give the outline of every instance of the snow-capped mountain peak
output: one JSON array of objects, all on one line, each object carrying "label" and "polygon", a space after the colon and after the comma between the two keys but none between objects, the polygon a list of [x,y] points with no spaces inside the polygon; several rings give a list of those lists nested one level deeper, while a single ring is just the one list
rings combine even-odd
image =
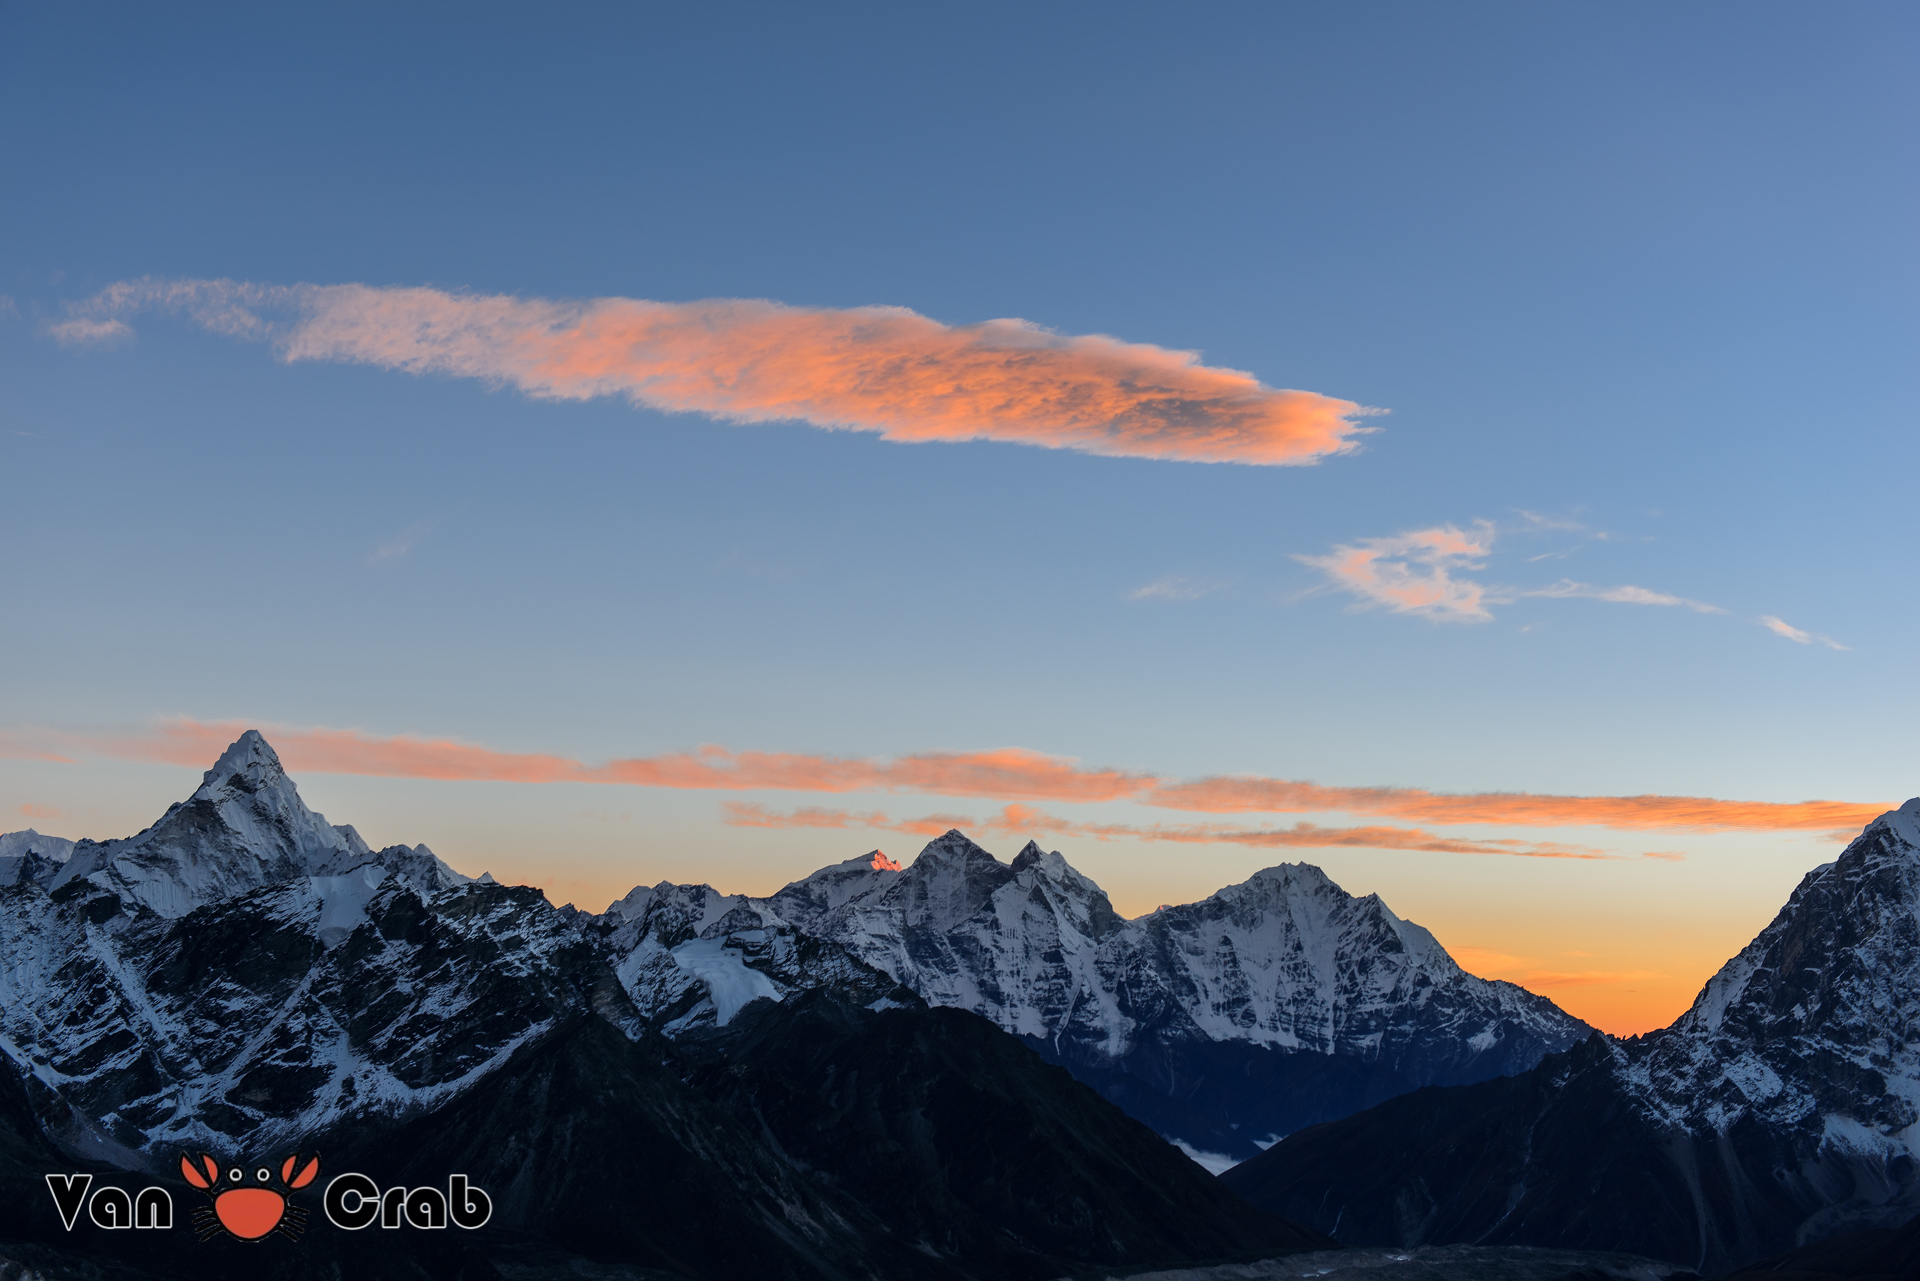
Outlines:
[{"label": "snow-capped mountain peak", "polygon": [[[1660,1123],[1727,1129],[1748,1117],[1801,1134],[1810,1150],[1837,1144],[1891,1160],[1920,1156],[1920,995],[1920,801],[1919,797],[1875,819],[1836,860],[1809,871],[1771,924],[1707,982],[1691,1008],[1672,1025],[1623,1054],[1622,1079]],[[1920,1205],[1920,1181],[1906,1180],[1909,1202]],[[1826,1064],[1810,1075],[1803,1064]]]},{"label": "snow-capped mountain peak", "polygon": [[252,787],[276,784],[287,779],[285,771],[277,755],[259,731],[250,729],[243,732],[221,755],[203,776],[202,787],[211,786],[236,776],[243,776]]},{"label": "snow-capped mountain peak", "polygon": [[903,912],[906,925],[943,934],[972,918],[1013,875],[1012,870],[960,832],[952,829],[931,842],[887,891],[887,898]]},{"label": "snow-capped mountain peak", "polygon": [[189,798],[170,807],[158,822],[133,837],[102,843],[79,841],[66,863],[45,880],[49,892],[79,895],[103,891],[116,896],[125,907],[175,918],[207,904],[297,876],[341,876],[367,863],[377,863],[423,896],[468,882],[423,846],[394,846],[376,853],[352,827],[328,825],[324,816],[308,808],[271,747],[257,730],[247,730],[221,756]]},{"label": "snow-capped mountain peak", "polygon": [[902,874],[904,867],[877,851],[830,865],[784,887],[769,898],[768,902],[785,918],[807,929],[816,929],[833,913],[851,901],[862,898],[890,884]]},{"label": "snow-capped mountain peak", "polygon": [[1866,830],[1871,831],[1874,826],[1883,825],[1912,851],[1920,851],[1920,796],[1909,800],[1897,808],[1881,816]]},{"label": "snow-capped mountain peak", "polygon": [[[834,865],[788,886],[767,901],[784,918],[837,943],[933,1003],[980,1013],[1090,1079],[1117,1081],[1115,1097],[1139,1103],[1142,1087],[1168,1094],[1183,1080],[1268,1079],[1275,1070],[1266,1054],[1361,1060],[1369,1088],[1386,1091],[1523,1070],[1548,1051],[1564,1049],[1592,1031],[1545,999],[1511,985],[1464,974],[1427,930],[1396,917],[1376,896],[1351,897],[1318,868],[1303,863],[1270,867],[1199,902],[1170,907],[1129,922],[1115,912],[1103,890],[1060,855],[1030,842],[1006,865],[956,830],[935,839],[904,871],[876,870],[865,857]],[[1256,1150],[1250,1140],[1314,1115],[1287,1121],[1250,1105],[1243,1117],[1251,1135],[1223,1140],[1224,1122],[1206,1143]]]},{"label": "snow-capped mountain peak", "polygon": [[365,859],[372,851],[352,828],[329,826],[324,817],[308,808],[271,747],[257,730],[247,730],[231,745],[208,772],[188,803],[215,806],[228,828],[251,848],[279,848],[309,864],[328,863],[343,855]]},{"label": "snow-capped mountain peak", "polygon": [[18,859],[34,852],[50,862],[63,863],[71,856],[75,844],[73,840],[43,835],[30,828],[22,831],[0,834],[0,860]]}]

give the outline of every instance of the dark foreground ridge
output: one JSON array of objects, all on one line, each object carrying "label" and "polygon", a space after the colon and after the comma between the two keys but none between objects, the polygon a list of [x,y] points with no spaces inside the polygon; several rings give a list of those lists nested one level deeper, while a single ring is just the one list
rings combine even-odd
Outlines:
[{"label": "dark foreground ridge", "polygon": [[[1329,1245],[1328,1239],[1252,1209],[1151,1132],[975,1015],[914,1005],[871,1012],[817,992],[782,1005],[767,1002],[691,1050],[645,1033],[635,1039],[593,1014],[569,1022],[441,1109],[394,1129],[341,1128],[314,1140],[336,1171],[357,1169],[381,1186],[441,1184],[460,1171],[493,1195],[494,1218],[480,1231],[343,1232],[315,1217],[302,1241],[196,1242],[190,1232],[105,1232],[83,1220],[68,1234],[53,1215],[43,1173],[88,1169],[107,1179],[113,1167],[76,1161],[43,1138],[26,1085],[9,1066],[0,1077],[0,1253],[49,1276],[477,1278],[597,1275],[696,1278],[1046,1279],[1100,1265],[1126,1268],[1260,1256]],[[194,1202],[180,1180],[134,1174],[122,1185],[169,1184],[180,1216]]]},{"label": "dark foreground ridge", "polygon": [[1909,1281],[1920,1276],[1920,1216],[1898,1228],[1865,1230],[1842,1234],[1757,1263],[1737,1273],[1730,1281]]}]

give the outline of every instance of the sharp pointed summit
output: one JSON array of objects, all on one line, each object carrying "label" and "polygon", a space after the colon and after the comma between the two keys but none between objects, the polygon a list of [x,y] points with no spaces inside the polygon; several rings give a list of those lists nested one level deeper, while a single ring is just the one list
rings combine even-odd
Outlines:
[{"label": "sharp pointed summit", "polygon": [[82,841],[49,888],[69,894],[85,893],[85,886],[167,917],[179,917],[207,903],[298,874],[334,874],[375,859],[372,851],[351,827],[334,827],[306,806],[270,745],[256,730],[247,730],[220,757],[190,798],[173,806],[154,825],[132,837],[100,844]]},{"label": "sharp pointed summit", "polygon": [[255,787],[270,785],[285,778],[284,769],[277,755],[258,730],[248,729],[225,750],[203,777],[203,786],[209,786],[237,775],[245,777]]}]

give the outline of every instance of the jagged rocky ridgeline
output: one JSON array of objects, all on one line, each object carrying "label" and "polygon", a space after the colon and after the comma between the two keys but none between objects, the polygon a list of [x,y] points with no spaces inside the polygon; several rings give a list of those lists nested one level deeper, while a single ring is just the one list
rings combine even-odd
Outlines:
[{"label": "jagged rocky ridgeline", "polygon": [[12,887],[0,894],[0,1026],[16,1059],[70,1104],[64,1139],[118,1157],[246,1135],[278,1143],[355,1117],[405,1117],[454,1097],[584,1007],[673,1038],[728,1024],[750,1002],[823,987],[866,1006],[919,999],[980,1013],[1218,1169],[1283,1135],[1426,1084],[1472,1081],[1523,1070],[1591,1030],[1539,996],[1463,973],[1427,931],[1398,918],[1376,897],[1352,898],[1310,865],[1273,867],[1204,901],[1124,921],[1094,882],[1031,843],[1008,865],[951,831],[904,868],[876,854],[827,868],[762,900],[672,883],[637,889],[599,916],[550,906],[536,890],[462,877],[422,846],[370,850],[357,833],[309,811],[264,739],[249,731],[221,757],[195,794],[128,840],[70,845],[25,833],[5,838]]},{"label": "jagged rocky ridgeline", "polygon": [[1911,1220],[1920,1206],[1920,799],[1876,819],[1835,861],[1810,871],[1773,922],[1709,981],[1689,1010],[1667,1029],[1623,1041],[1596,1037],[1518,1077],[1399,1098],[1347,1119],[1301,1132],[1224,1177],[1250,1200],[1358,1242],[1397,1245],[1457,1241],[1626,1250],[1689,1263],[1709,1275],[1851,1229],[1886,1228]]},{"label": "jagged rocky ridgeline", "polygon": [[[840,945],[933,1003],[983,1014],[1218,1169],[1254,1154],[1282,1135],[1421,1086],[1474,1081],[1521,1071],[1593,1030],[1535,993],[1464,973],[1426,929],[1396,917],[1377,896],[1352,897],[1310,864],[1275,866],[1197,903],[1167,907],[1131,922],[1118,916],[1101,889],[1062,858],[1029,843],[1008,866],[957,832],[948,832],[903,869],[876,855],[825,869],[752,906]],[[668,888],[632,895],[642,905]]]}]

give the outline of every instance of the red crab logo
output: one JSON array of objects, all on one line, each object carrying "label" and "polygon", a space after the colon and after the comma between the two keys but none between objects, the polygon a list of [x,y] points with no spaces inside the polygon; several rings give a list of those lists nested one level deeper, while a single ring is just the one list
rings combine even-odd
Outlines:
[{"label": "red crab logo", "polygon": [[302,1167],[297,1153],[285,1159],[276,1184],[268,1167],[259,1167],[249,1179],[244,1169],[236,1165],[223,1173],[217,1160],[205,1152],[197,1160],[182,1154],[179,1168],[189,1184],[210,1194],[213,1205],[196,1209],[193,1213],[194,1228],[203,1242],[223,1230],[240,1239],[257,1242],[276,1230],[291,1239],[298,1239],[307,1217],[307,1211],[287,1204],[286,1193],[310,1185],[320,1172],[318,1156],[310,1157]]}]

